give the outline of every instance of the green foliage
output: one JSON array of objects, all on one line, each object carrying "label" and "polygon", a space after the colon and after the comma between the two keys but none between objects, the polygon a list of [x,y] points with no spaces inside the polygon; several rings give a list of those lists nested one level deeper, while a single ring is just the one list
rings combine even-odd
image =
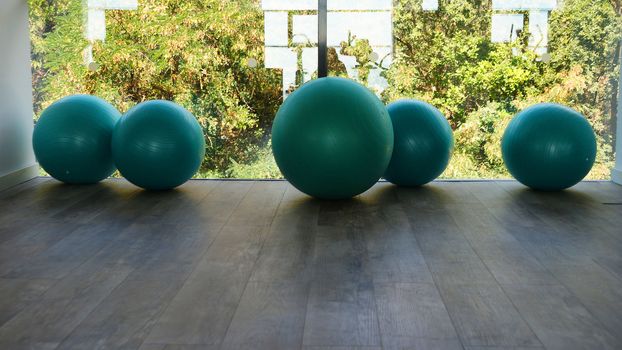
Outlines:
[{"label": "green foliage", "polygon": [[355,57],[357,63],[358,77],[358,81],[366,85],[368,81],[368,79],[371,69],[375,67],[371,57],[373,50],[368,39],[358,39],[350,33],[347,42],[341,42],[341,54]]},{"label": "green foliage", "polygon": [[235,163],[229,168],[228,177],[235,178],[266,179],[282,178],[282,175],[272,154],[271,144],[269,144],[257,150],[257,159],[253,162],[249,164],[245,164]]},{"label": "green foliage", "polygon": [[45,105],[65,95],[76,93],[89,93],[103,97],[123,111],[142,101],[153,99],[165,99],[177,102],[196,115],[206,134],[207,148],[203,169],[214,171],[220,176],[225,176],[229,165],[250,162],[257,158],[252,147],[264,144],[268,138],[272,119],[281,101],[281,82],[279,72],[265,69],[251,69],[245,64],[249,58],[263,59],[263,14],[255,0],[232,1],[212,0],[141,0],[139,11],[107,11],[107,39],[105,43],[95,43],[94,56],[101,68],[93,73],[85,68],[81,51],[88,45],[82,37],[82,7],[80,1],[74,1],[60,14],[54,13],[55,26],[43,39],[46,56],[44,63],[46,78],[43,86]]},{"label": "green foliage", "polygon": [[524,31],[514,43],[497,44],[490,42],[490,20],[492,12],[490,1],[441,0],[438,12],[422,12],[420,6],[421,0],[399,0],[395,11],[396,61],[386,74],[390,87],[382,96],[387,102],[402,98],[418,98],[436,105],[449,119],[456,132],[456,153],[445,176],[454,177],[508,177],[501,157],[500,140],[509,121],[518,110],[539,102],[555,102],[567,105],[578,110],[588,117],[598,135],[599,153],[597,164],[590,176],[594,178],[608,178],[613,159],[612,147],[617,106],[616,94],[619,64],[619,42],[622,29],[620,16],[615,9],[621,7],[607,0],[565,0],[560,9],[552,12],[550,34],[550,62],[543,62],[527,45],[529,33]]},{"label": "green foliage", "polygon": [[[67,13],[71,10],[75,13],[79,8],[80,3],[72,0],[60,0],[56,1],[44,0],[29,0],[30,14],[31,52],[33,80],[33,98],[35,110],[40,112],[43,103],[47,105],[52,102],[47,99],[45,91],[45,86],[49,83],[52,78],[48,74],[45,63],[48,58],[49,48],[46,40],[52,32],[56,30],[58,21],[63,21],[67,19]],[[78,39],[78,41],[82,42],[82,34]],[[71,34],[66,37],[71,38]]]},{"label": "green foliage", "polygon": [[[36,114],[52,102],[66,95],[78,93],[92,93],[109,100],[123,112],[147,99],[169,99],[181,104],[196,115],[206,134],[206,157],[200,175],[210,177],[281,177],[270,153],[269,140],[272,121],[282,100],[281,71],[246,67],[249,57],[263,62],[263,16],[259,0],[140,0],[139,11],[107,11],[107,41],[94,45],[94,57],[101,68],[91,72],[84,66],[83,51],[88,44],[83,37],[82,0],[30,0],[33,51],[33,81]],[[382,96],[386,103],[401,98],[418,98],[433,104],[447,116],[456,133],[456,152],[444,177],[508,177],[500,154],[500,139],[510,119],[519,110],[537,102],[557,102],[575,108],[588,117],[598,135],[599,153],[591,178],[608,178],[614,155],[612,147],[617,107],[616,92],[618,88],[622,0],[564,0],[550,16],[549,45],[550,61],[544,62],[527,46],[529,33],[525,31],[513,43],[497,44],[490,41],[491,0],[440,0],[438,12],[421,11],[421,0],[396,0],[393,14],[395,43],[394,65],[383,73],[390,85]],[[356,57],[359,80],[364,83],[375,64],[371,58],[372,49],[367,39],[352,37],[338,48],[329,50],[329,70],[333,75],[347,76],[344,64],[337,59],[337,53]]]}]

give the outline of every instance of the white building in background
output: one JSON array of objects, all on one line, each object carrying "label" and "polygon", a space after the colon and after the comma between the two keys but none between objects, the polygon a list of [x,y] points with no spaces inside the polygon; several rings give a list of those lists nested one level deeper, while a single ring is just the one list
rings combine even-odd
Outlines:
[{"label": "white building in background", "polygon": [[[265,67],[283,70],[283,87],[284,97],[296,84],[296,75],[300,59],[305,82],[309,80],[317,68],[318,61],[317,44],[318,38],[317,0],[262,0],[262,6],[265,16]],[[369,86],[380,93],[387,87],[387,81],[379,74],[392,64],[393,45],[392,20],[393,0],[328,0],[328,46],[337,49],[339,59],[345,66],[350,77],[357,78],[356,59],[339,53],[340,42],[348,40],[349,33],[360,39],[368,39],[374,51],[373,58],[380,67],[372,70],[369,77]],[[519,31],[524,30],[525,15],[516,12],[528,12],[530,37],[528,45],[541,55],[547,53],[548,39],[548,17],[550,12],[557,7],[557,0],[493,0],[493,11],[491,37],[492,42],[508,42],[516,39]],[[437,11],[439,7],[438,0],[423,0],[422,5],[424,11]],[[303,11],[315,11],[310,14],[299,14]],[[297,48],[302,47],[300,57]]]},{"label": "white building in background", "polygon": [[[262,0],[262,6],[265,16],[265,67],[283,70],[283,92],[285,97],[296,84],[296,73],[299,69],[300,60],[304,82],[310,80],[318,65],[318,18],[317,14],[318,4],[317,0]],[[388,68],[392,62],[393,45],[392,22],[392,0],[328,0],[328,24],[327,47],[336,49],[340,61],[344,64],[349,77],[357,78],[357,63],[355,57],[342,55],[339,50],[341,42],[349,40],[349,34],[359,39],[367,39],[374,50],[373,59],[379,67],[371,70],[368,80],[369,86],[379,92],[387,88],[387,81],[379,75],[383,68]],[[302,11],[314,11],[308,15]],[[430,1],[436,4],[436,0]],[[291,32],[289,27],[291,22]]]},{"label": "white building in background", "polygon": [[[318,31],[317,0],[262,0],[262,9],[265,15],[265,67],[283,70],[283,87],[284,97],[296,84],[296,76],[300,62],[304,82],[310,80],[318,65]],[[381,76],[381,72],[392,64],[393,44],[392,22],[393,0],[328,0],[328,46],[336,50],[350,77],[357,78],[358,72],[356,58],[339,54],[341,42],[347,41],[350,34],[358,39],[368,39],[374,52],[373,59],[378,67],[371,70],[368,81],[369,86],[380,93],[387,87],[387,81]],[[508,42],[516,39],[519,31],[524,30],[525,14],[517,12],[528,12],[530,38],[528,45],[540,55],[547,53],[548,41],[548,19],[550,12],[557,7],[557,0],[492,0],[494,13],[492,17],[491,40],[495,42]],[[86,65],[93,69],[97,68],[96,61],[93,57],[93,42],[106,40],[106,10],[137,10],[139,0],[83,0],[86,9],[85,18],[85,37],[90,43],[84,52],[84,60]],[[422,5],[424,11],[437,11],[439,6],[438,0],[423,0]]]},{"label": "white building in background", "polygon": [[105,10],[136,10],[138,7],[138,0],[83,0],[84,6],[86,8],[85,15],[85,29],[84,31],[85,37],[89,42],[89,46],[83,51],[85,65],[92,69],[96,69],[96,64],[93,55],[93,43],[96,41],[105,41],[106,37],[106,19]]}]

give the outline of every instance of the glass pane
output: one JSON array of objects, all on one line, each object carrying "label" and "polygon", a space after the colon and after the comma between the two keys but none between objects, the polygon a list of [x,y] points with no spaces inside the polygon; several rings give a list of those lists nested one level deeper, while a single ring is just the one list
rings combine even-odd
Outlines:
[{"label": "glass pane", "polygon": [[280,0],[263,0],[262,5],[265,14],[266,58],[266,67],[282,71],[283,95],[284,99],[299,86],[317,76],[318,54],[317,44],[318,40],[317,21],[317,0],[300,0],[296,1]]},{"label": "glass pane", "polygon": [[202,125],[206,138],[206,156],[198,176],[211,178],[230,177],[248,178],[281,176],[270,152],[270,133],[272,121],[284,97],[311,77],[317,66],[316,31],[295,37],[292,31],[293,21],[317,14],[317,1],[247,0],[224,1],[220,0],[57,0],[29,0],[31,11],[33,77],[35,116],[54,101],[68,95],[82,93],[97,95],[109,101],[123,113],[141,101],[157,99],[173,100],[191,111]]},{"label": "glass pane", "polygon": [[330,74],[354,78],[370,87],[387,103],[403,98],[413,98],[426,101],[438,107],[449,120],[456,136],[456,146],[453,158],[443,178],[509,178],[501,156],[500,141],[507,124],[518,111],[540,102],[554,102],[570,106],[587,117],[598,135],[598,157],[589,179],[609,179],[614,160],[613,141],[615,133],[619,71],[619,55],[622,24],[618,2],[581,0],[504,0],[482,1],[405,0],[383,1],[329,0],[328,32],[330,51]]},{"label": "glass pane", "polygon": [[393,61],[392,8],[392,0],[328,0],[328,19],[329,75],[333,76],[350,77],[366,85],[379,94],[387,88],[387,80],[381,73],[390,67]]}]

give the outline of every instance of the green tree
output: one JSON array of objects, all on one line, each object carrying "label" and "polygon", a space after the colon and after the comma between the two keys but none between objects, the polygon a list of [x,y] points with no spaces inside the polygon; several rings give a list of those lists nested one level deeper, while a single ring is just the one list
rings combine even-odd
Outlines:
[{"label": "green tree", "polygon": [[507,44],[490,42],[490,19],[492,14],[491,1],[441,0],[437,12],[422,12],[420,0],[398,0],[394,14],[396,47],[396,61],[386,74],[390,87],[383,96],[387,102],[404,97],[419,98],[434,104],[445,113],[456,132],[456,154],[445,176],[454,177],[494,177],[507,176],[500,154],[500,139],[511,117],[519,110],[537,102],[555,102],[565,104],[580,111],[587,116],[597,133],[600,149],[597,164],[590,177],[606,178],[613,160],[612,141],[615,118],[617,81],[619,69],[620,11],[619,1],[568,0],[560,2],[561,8],[551,13],[550,42],[550,63],[540,59],[527,45],[529,33],[525,30],[515,42]]},{"label": "green tree", "polygon": [[46,75],[42,90],[44,94],[42,107],[63,96],[75,93],[90,93],[106,98],[123,111],[142,101],[154,99],[165,99],[175,101],[193,112],[203,127],[207,138],[207,155],[202,169],[213,176],[226,176],[230,164],[250,162],[257,157],[256,151],[267,143],[272,119],[282,99],[280,89],[281,83],[279,71],[247,67],[248,58],[263,59],[263,16],[258,0],[141,0],[138,11],[107,11],[107,41],[94,45],[94,56],[100,67],[97,71],[91,72],[83,65],[82,50],[88,45],[82,37],[82,7],[80,1],[74,1],[60,14],[54,12],[52,30],[36,39],[43,41],[44,56],[43,65]]},{"label": "green tree", "polygon": [[[259,0],[140,0],[139,11],[107,11],[107,41],[94,45],[94,56],[101,68],[90,72],[84,65],[82,52],[88,44],[83,38],[83,5],[81,0],[29,0],[31,7],[31,26],[33,46],[33,85],[35,89],[35,109],[37,113],[55,100],[69,94],[90,93],[109,99],[123,112],[140,102],[151,99],[168,99],[180,103],[195,114],[203,127],[207,138],[207,154],[201,175],[213,177],[242,176],[275,177],[279,174],[269,151],[269,137],[272,120],[282,100],[280,71],[247,67],[248,58],[263,60],[263,16]],[[525,30],[513,43],[491,43],[491,0],[439,0],[439,11],[422,11],[421,0],[396,0],[393,18],[395,43],[394,65],[383,73],[390,85],[382,97],[387,103],[400,98],[418,98],[434,104],[447,116],[456,133],[456,152],[445,177],[508,177],[501,158],[500,139],[509,121],[515,113],[533,103],[556,102],[575,108],[588,117],[598,135],[599,155],[591,178],[608,178],[614,155],[612,149],[617,103],[615,96],[618,88],[622,0],[564,0],[550,15],[550,61],[541,59],[528,46],[529,33]],[[360,81],[364,82],[373,66],[369,41],[352,37],[341,45],[340,53],[355,57]],[[331,73],[342,77],[346,72],[334,49],[329,52]]]}]

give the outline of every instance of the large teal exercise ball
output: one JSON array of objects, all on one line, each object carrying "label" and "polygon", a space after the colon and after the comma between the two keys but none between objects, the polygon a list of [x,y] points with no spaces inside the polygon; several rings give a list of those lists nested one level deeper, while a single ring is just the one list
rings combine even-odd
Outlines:
[{"label": "large teal exercise ball", "polygon": [[74,95],[62,99],[54,103],[44,110],[35,126],[33,136],[33,146],[35,155],[41,167],[50,175],[60,181],[72,184],[89,184],[96,183],[108,177],[116,170],[111,153],[111,138],[115,124],[122,114],[107,102],[97,97],[88,95]]},{"label": "large teal exercise ball", "polygon": [[416,100],[401,100],[390,104],[387,108],[392,121],[395,137],[393,154],[389,165],[385,173],[385,179],[397,185],[410,187],[424,185],[434,180],[444,172],[450,161],[454,146],[454,140],[451,126],[441,112],[433,106],[425,102]]},{"label": "large teal exercise ball", "polygon": [[567,107],[556,104],[546,103],[532,106],[519,113],[510,123],[502,139],[502,152],[504,161],[511,174],[520,182],[527,186],[537,190],[552,191],[565,189],[573,186],[582,180],[590,171],[595,161],[597,147],[595,134],[589,122],[579,113]]},{"label": "large teal exercise ball", "polygon": [[325,199],[341,199],[350,198],[364,192],[373,186],[384,173],[390,160],[393,147],[393,130],[389,116],[383,103],[367,88],[351,80],[339,78],[323,78],[308,82],[288,97],[279,110],[273,124],[272,135],[272,144],[274,156],[281,171],[291,184],[301,191],[313,197]]},{"label": "large teal exercise ball", "polygon": [[175,103],[167,101],[149,101],[140,104],[131,109],[120,119],[115,128],[112,140],[112,151],[115,162],[120,172],[127,180],[140,187],[150,190],[165,190],[174,188],[188,181],[199,169],[205,154],[205,141],[201,126],[190,112]]}]

